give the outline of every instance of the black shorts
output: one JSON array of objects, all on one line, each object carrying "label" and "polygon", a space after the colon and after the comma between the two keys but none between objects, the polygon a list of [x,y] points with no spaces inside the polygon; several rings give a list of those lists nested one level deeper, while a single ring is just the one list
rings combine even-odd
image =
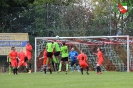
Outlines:
[{"label": "black shorts", "polygon": [[56,52],[55,51],[54,56],[59,56],[60,55],[60,51]]},{"label": "black shorts", "polygon": [[24,59],[24,62],[27,62],[28,60],[28,58],[26,56]]},{"label": "black shorts", "polygon": [[68,61],[68,57],[64,57],[60,59],[62,60],[60,61]]},{"label": "black shorts", "polygon": [[52,57],[53,53],[51,52],[47,52],[47,57],[53,58]]}]

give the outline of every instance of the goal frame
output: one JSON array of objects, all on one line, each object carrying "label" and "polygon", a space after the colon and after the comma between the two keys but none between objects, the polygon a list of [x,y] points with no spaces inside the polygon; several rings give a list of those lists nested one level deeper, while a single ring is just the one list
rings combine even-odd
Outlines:
[{"label": "goal frame", "polygon": [[[58,37],[61,39],[66,39],[73,38],[74,40],[74,38],[78,39],[83,38],[116,38],[116,37],[120,38],[125,37],[127,40],[127,44],[126,42],[127,46],[127,73],[131,72],[130,71],[130,65],[129,67],[130,63],[130,47],[129,49],[130,43],[129,44],[130,41],[129,40],[130,36],[128,35],[123,35],[121,36],[88,36],[74,37]],[[35,50],[34,63],[34,71],[36,74],[37,68],[37,46],[36,48],[37,43],[37,39],[56,39],[56,37],[35,37]]]}]

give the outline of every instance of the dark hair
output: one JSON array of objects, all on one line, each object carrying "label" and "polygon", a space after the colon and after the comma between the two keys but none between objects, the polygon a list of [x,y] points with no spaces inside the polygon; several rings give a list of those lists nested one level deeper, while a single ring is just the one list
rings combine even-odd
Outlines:
[{"label": "dark hair", "polygon": [[86,50],[82,49],[81,51],[84,52]]},{"label": "dark hair", "polygon": [[14,47],[11,47],[11,51],[12,50],[16,47],[12,46]]},{"label": "dark hair", "polygon": [[43,49],[46,49],[44,46]]},{"label": "dark hair", "polygon": [[64,43],[63,41],[63,45],[66,45],[65,41]]},{"label": "dark hair", "polygon": [[98,47],[101,52],[103,50],[99,47]]}]

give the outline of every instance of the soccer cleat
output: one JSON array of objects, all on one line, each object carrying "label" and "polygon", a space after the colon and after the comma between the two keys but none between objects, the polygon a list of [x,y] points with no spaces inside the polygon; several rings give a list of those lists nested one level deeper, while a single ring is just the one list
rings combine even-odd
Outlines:
[{"label": "soccer cleat", "polygon": [[58,73],[61,72],[59,69]]},{"label": "soccer cleat", "polygon": [[31,71],[30,69],[28,73],[31,73]]},{"label": "soccer cleat", "polygon": [[67,75],[67,70],[66,73]]},{"label": "soccer cleat", "polygon": [[89,75],[88,71],[87,73],[86,71],[87,75]]},{"label": "soccer cleat", "polygon": [[52,74],[52,72],[49,73]]},{"label": "soccer cleat", "polygon": [[102,74],[102,72],[99,72],[99,74]]},{"label": "soccer cleat", "polygon": [[100,72],[96,73],[99,75],[102,73]]}]

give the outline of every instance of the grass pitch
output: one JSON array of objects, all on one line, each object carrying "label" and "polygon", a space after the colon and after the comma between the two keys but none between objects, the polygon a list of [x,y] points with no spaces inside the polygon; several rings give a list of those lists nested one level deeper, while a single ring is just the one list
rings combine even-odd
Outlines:
[{"label": "grass pitch", "polygon": [[87,75],[84,71],[84,75],[82,75],[78,72],[72,72],[74,73],[68,72],[67,76],[65,73],[66,72],[59,72],[61,73],[53,72],[53,73],[51,76],[48,71],[46,75],[43,75],[43,72],[31,73],[32,74],[24,73],[20,73],[17,75],[10,74],[6,73],[0,73],[0,88],[133,88],[133,74],[131,71],[130,73],[124,72],[103,72],[103,74],[101,75],[97,75],[96,72],[93,71],[88,73],[91,75]]}]

